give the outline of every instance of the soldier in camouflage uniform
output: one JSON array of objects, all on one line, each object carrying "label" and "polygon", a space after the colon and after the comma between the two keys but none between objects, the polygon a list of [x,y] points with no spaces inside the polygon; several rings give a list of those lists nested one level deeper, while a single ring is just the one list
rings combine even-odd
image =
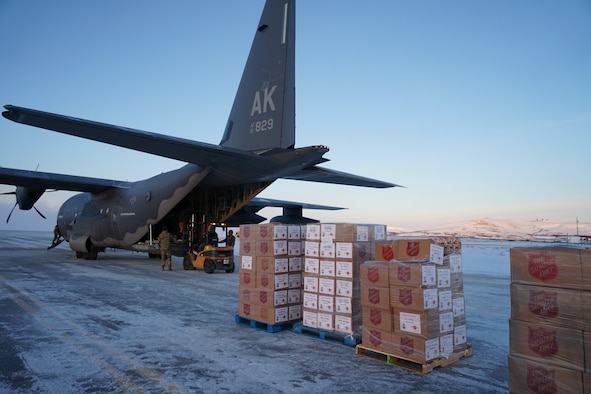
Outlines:
[{"label": "soldier in camouflage uniform", "polygon": [[170,249],[171,237],[170,233],[168,231],[166,226],[164,226],[162,231],[158,237],[161,259],[161,267],[164,272],[166,262],[169,271],[172,271],[171,262],[171,253]]}]

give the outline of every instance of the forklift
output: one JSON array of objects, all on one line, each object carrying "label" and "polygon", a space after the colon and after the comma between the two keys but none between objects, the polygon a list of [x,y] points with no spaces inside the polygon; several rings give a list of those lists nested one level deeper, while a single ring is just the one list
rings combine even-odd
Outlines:
[{"label": "forklift", "polygon": [[[219,246],[216,228],[222,228],[227,238],[227,225],[224,223],[207,223],[201,222],[189,227],[189,248],[183,260],[183,267],[185,270],[196,269],[202,269],[209,274],[213,273],[217,270],[225,271],[227,273],[233,273],[235,269],[234,256],[234,248],[231,246]],[[204,232],[207,227],[208,233]],[[195,242],[196,239],[200,241]]]}]

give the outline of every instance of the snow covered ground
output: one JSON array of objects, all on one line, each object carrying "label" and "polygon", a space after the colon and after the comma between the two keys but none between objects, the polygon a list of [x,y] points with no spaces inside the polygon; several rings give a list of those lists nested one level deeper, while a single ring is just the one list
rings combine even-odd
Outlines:
[{"label": "snow covered ground", "polygon": [[209,275],[201,271],[183,271],[178,257],[173,260],[174,272],[160,272],[159,261],[125,251],[108,251],[96,261],[76,260],[66,244],[49,251],[44,250],[51,240],[51,234],[32,232],[0,232],[0,392],[13,393],[36,392],[40,393],[165,392],[185,393],[234,392],[258,393],[327,392],[391,392],[436,393],[474,392],[501,393],[507,391],[508,320],[510,316],[508,249],[514,242],[464,240],[463,257],[468,338],[475,355],[425,375],[410,372],[356,355],[353,348],[342,344],[288,331],[272,334],[234,322],[237,309],[237,275],[221,273]]}]

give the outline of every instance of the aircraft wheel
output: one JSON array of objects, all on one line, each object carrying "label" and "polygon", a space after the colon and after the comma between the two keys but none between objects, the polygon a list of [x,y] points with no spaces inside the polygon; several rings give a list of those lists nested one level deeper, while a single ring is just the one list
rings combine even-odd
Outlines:
[{"label": "aircraft wheel", "polygon": [[97,249],[93,247],[91,249],[88,253],[86,258],[89,260],[97,260],[98,254],[98,249]]},{"label": "aircraft wheel", "polygon": [[183,261],[183,266],[184,270],[189,270],[194,268],[192,264],[191,258],[189,255],[185,255]]},{"label": "aircraft wheel", "polygon": [[229,265],[230,266],[225,269],[226,273],[233,273],[235,269],[235,266],[234,261],[231,261]]},{"label": "aircraft wheel", "polygon": [[204,265],[204,271],[209,274],[214,273],[215,269],[215,262],[211,260],[207,259],[209,260],[205,260]]}]

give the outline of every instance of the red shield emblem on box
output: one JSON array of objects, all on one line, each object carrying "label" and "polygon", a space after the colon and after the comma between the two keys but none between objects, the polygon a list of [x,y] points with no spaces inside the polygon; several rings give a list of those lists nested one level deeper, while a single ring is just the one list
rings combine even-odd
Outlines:
[{"label": "red shield emblem on box", "polygon": [[371,344],[377,347],[381,346],[382,342],[381,338],[381,334],[379,331],[375,330],[369,330],[370,336],[370,340]]},{"label": "red shield emblem on box", "polygon": [[242,235],[243,233],[244,238],[250,238],[250,226],[245,226],[241,229]]},{"label": "red shield emblem on box", "polygon": [[558,316],[560,311],[558,306],[557,299],[557,294],[553,292],[549,292],[541,290],[540,291],[530,290],[530,294],[528,306],[531,313],[538,316],[546,318],[554,318]]},{"label": "red shield emblem on box", "polygon": [[371,309],[370,312],[370,320],[374,325],[378,326],[381,324],[382,320],[382,315],[381,310],[377,309]]},{"label": "red shield emblem on box", "polygon": [[541,394],[554,394],[558,393],[556,380],[555,375],[555,371],[551,370],[547,370],[544,368],[535,366],[528,364],[527,369],[527,386],[534,392]]},{"label": "red shield emblem on box", "polygon": [[532,254],[528,256],[528,270],[529,274],[538,279],[545,282],[556,278],[558,274],[558,267],[556,263],[556,255],[538,254]]},{"label": "red shield emblem on box", "polygon": [[407,266],[399,265],[398,268],[397,272],[397,276],[399,280],[406,283],[406,282],[410,281],[411,277],[411,271],[409,266]]},{"label": "red shield emblem on box", "polygon": [[265,287],[269,286],[269,278],[267,274],[262,274],[261,277],[261,284],[264,288]]},{"label": "red shield emblem on box", "polygon": [[400,349],[405,355],[409,356],[413,354],[414,352],[414,343],[412,338],[405,337],[401,337],[400,342]]},{"label": "red shield emblem on box", "polygon": [[247,272],[244,272],[242,277],[243,279],[243,283],[247,285],[251,283],[251,273]]},{"label": "red shield emblem on box", "polygon": [[243,310],[242,312],[244,316],[250,316],[251,312],[250,304],[243,304]]},{"label": "red shield emblem on box", "polygon": [[260,242],[259,246],[262,254],[266,254],[268,251],[268,243],[266,242]]},{"label": "red shield emblem on box", "polygon": [[369,282],[375,283],[379,281],[380,277],[379,273],[379,269],[376,267],[368,267],[368,271],[367,273]]},{"label": "red shield emblem on box", "polygon": [[259,233],[260,233],[261,238],[266,238],[268,233],[267,231],[267,227],[265,226],[261,226],[260,229]]},{"label": "red shield emblem on box", "polygon": [[367,248],[365,244],[358,244],[358,257],[365,257],[367,254]]},{"label": "red shield emblem on box", "polygon": [[419,252],[419,247],[420,243],[417,241],[410,241],[407,243],[406,254],[411,257],[415,257],[418,256]]},{"label": "red shield emblem on box", "polygon": [[411,305],[413,301],[412,290],[408,289],[399,289],[399,301],[402,305],[406,306]]},{"label": "red shield emblem on box", "polygon": [[394,257],[394,252],[391,246],[392,245],[382,245],[382,257],[387,261],[391,261]]},{"label": "red shield emblem on box", "polygon": [[242,295],[242,301],[249,302],[250,302],[250,290],[247,288],[243,290]]},{"label": "red shield emblem on box", "polygon": [[263,271],[268,271],[270,266],[268,259],[264,258],[261,262],[261,267]]},{"label": "red shield emblem on box", "polygon": [[530,349],[543,357],[554,355],[558,354],[558,344],[556,336],[556,331],[550,330],[545,330],[543,327],[537,328],[528,327],[528,345]]},{"label": "red shield emblem on box", "polygon": [[249,254],[251,250],[251,245],[249,241],[245,241],[242,243],[242,247],[245,254]]},{"label": "red shield emblem on box", "polygon": [[368,300],[373,304],[378,304],[380,301],[380,293],[378,289],[374,288],[370,288],[369,290],[368,288]]},{"label": "red shield emblem on box", "polygon": [[259,299],[262,304],[267,304],[268,300],[268,295],[267,291],[260,291],[259,295]]}]

